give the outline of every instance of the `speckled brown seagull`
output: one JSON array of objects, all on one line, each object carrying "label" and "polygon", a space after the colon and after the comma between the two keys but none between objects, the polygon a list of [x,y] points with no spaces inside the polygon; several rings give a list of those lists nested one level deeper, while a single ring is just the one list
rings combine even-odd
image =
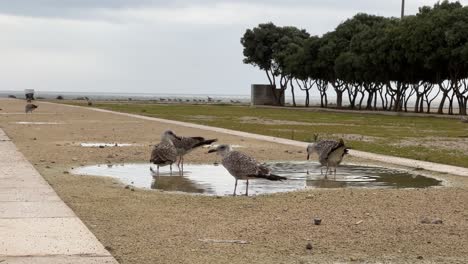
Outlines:
[{"label": "speckled brown seagull", "polygon": [[217,141],[217,139],[206,139],[202,137],[179,137],[172,140],[175,147],[177,151],[177,155],[179,156],[178,166],[179,170],[180,168],[183,172],[184,156],[192,151],[197,148],[205,145],[209,145]]},{"label": "speckled brown seagull", "polygon": [[236,193],[237,183],[239,179],[246,180],[246,191],[245,195],[248,196],[248,191],[249,179],[256,178],[260,178],[269,180],[276,181],[286,180],[287,178],[271,174],[270,169],[260,164],[252,157],[244,153],[237,151],[233,151],[230,145],[224,144],[214,149],[209,150],[208,153],[217,152],[222,158],[222,164],[235,179],[234,195],[235,197]]},{"label": "speckled brown seagull", "polygon": [[36,109],[37,107],[38,109],[38,106],[34,104],[30,103],[29,103],[27,104],[26,104],[25,108],[25,112],[28,113],[32,113],[32,111]]},{"label": "speckled brown seagull", "polygon": [[326,171],[325,176],[327,176],[330,168],[334,168],[334,172],[336,176],[336,168],[341,162],[345,154],[348,154],[348,149],[345,145],[343,139],[340,139],[340,141],[332,140],[321,140],[315,143],[309,144],[307,148],[307,161],[313,153],[317,153],[319,157],[319,161],[322,166],[326,166]]},{"label": "speckled brown seagull", "polygon": [[170,130],[166,130],[162,135],[160,143],[154,146],[151,155],[150,162],[157,165],[157,175],[159,175],[159,167],[162,166],[170,165],[170,172],[172,176],[172,165],[177,159],[177,151],[173,143],[173,139],[180,139]]}]

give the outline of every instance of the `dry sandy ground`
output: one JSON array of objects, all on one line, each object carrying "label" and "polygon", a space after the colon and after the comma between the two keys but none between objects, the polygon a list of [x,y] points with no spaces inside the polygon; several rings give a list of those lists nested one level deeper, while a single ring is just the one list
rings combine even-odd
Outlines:
[{"label": "dry sandy ground", "polygon": [[[85,164],[128,162],[147,162],[152,144],[158,142],[160,133],[169,127],[165,124],[64,106],[41,104],[33,115],[22,114],[24,101],[0,100],[0,125],[25,155],[119,262],[124,263],[298,263],[464,263],[468,262],[468,178],[445,175],[435,175],[446,180],[452,187],[405,190],[361,189],[318,189],[289,193],[251,197],[214,197],[178,194],[164,192],[126,189],[119,183],[109,178],[74,176],[66,173],[70,168]],[[253,154],[260,160],[303,160],[305,155],[302,149],[176,126],[170,127],[177,132],[186,135],[199,135],[218,138],[221,142],[248,145],[245,151]],[[77,142],[105,142],[136,143],[140,146],[100,149],[78,147]],[[213,162],[215,158],[199,150],[185,158],[192,162]],[[199,239],[232,239],[247,240],[249,244],[218,244],[199,241]],[[35,125],[15,124],[19,121],[50,122],[62,123],[53,125]],[[423,217],[443,220],[442,224],[421,224]],[[311,220],[319,216],[323,221],[321,225],[314,225]],[[311,251],[305,248],[309,242],[312,246]]]}]

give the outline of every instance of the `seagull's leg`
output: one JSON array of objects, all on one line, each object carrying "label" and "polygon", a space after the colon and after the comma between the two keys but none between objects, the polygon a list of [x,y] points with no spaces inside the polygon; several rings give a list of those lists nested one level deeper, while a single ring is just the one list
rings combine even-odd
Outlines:
[{"label": "seagull's leg", "polygon": [[233,196],[236,196],[236,190],[238,181],[237,177],[235,181],[235,186]]},{"label": "seagull's leg", "polygon": [[182,172],[183,174],[184,168],[184,159],[182,155],[181,157],[182,163],[181,161]]},{"label": "seagull's leg", "polygon": [[170,176],[172,176],[172,164],[170,164]]},{"label": "seagull's leg", "polygon": [[157,176],[159,176],[159,165],[157,165]]},{"label": "seagull's leg", "polygon": [[246,191],[245,195],[248,196],[248,191],[249,181],[247,178],[246,187]]},{"label": "seagull's leg", "polygon": [[181,165],[182,156],[179,156],[179,159],[177,165],[180,171],[180,163]]},{"label": "seagull's leg", "polygon": [[326,179],[328,174],[329,168],[328,164],[326,170],[325,175],[325,177]]}]

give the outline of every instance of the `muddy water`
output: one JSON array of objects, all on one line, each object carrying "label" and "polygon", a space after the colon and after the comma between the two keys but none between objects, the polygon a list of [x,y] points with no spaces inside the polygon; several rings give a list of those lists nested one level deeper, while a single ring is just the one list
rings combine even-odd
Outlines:
[{"label": "muddy water", "polygon": [[[423,188],[441,185],[441,181],[406,172],[380,167],[371,167],[351,165],[343,165],[338,168],[336,175],[332,174],[325,177],[317,163],[308,162],[278,162],[265,164],[276,174],[287,177],[285,181],[277,182],[260,179],[249,180],[249,194],[261,194],[292,191],[307,188],[347,188],[351,187],[372,188]],[[168,166],[160,168],[159,176],[150,171],[150,164],[120,164],[114,165],[106,164],[101,165],[85,166],[72,170],[72,174],[84,175],[105,176],[117,178],[125,184],[141,188],[204,194],[211,195],[232,195],[234,187],[235,180],[222,165],[208,164],[185,164],[183,176],[180,176],[177,167],[173,166],[172,177]],[[245,193],[245,181],[239,180],[237,194]],[[152,170],[156,170],[154,164]]]}]

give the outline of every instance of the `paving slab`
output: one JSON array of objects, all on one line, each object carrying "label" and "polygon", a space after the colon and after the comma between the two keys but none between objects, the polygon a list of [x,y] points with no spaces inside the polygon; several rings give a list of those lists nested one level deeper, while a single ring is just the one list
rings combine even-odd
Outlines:
[{"label": "paving slab", "polygon": [[74,256],[58,256],[36,257],[0,257],[0,263],[3,264],[114,264],[116,263],[113,257],[104,257]]},{"label": "paving slab", "polygon": [[65,204],[60,200],[55,201],[44,201],[22,202],[0,202],[0,219],[11,218],[33,218],[56,217],[75,217],[74,212]]},{"label": "paving slab", "polygon": [[5,133],[0,128],[0,264],[7,263],[41,263],[65,263],[94,264],[109,263],[116,264],[117,262],[68,206],[64,203],[50,186],[18,150]]}]

